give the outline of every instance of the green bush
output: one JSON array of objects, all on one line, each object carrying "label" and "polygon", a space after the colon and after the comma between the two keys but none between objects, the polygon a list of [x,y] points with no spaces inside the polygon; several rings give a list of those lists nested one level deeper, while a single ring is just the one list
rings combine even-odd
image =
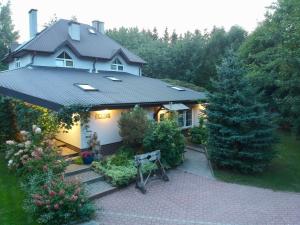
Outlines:
[{"label": "green bush", "polygon": [[[109,157],[105,160],[100,162],[93,162],[92,166],[96,171],[101,173],[104,174],[108,181],[114,186],[120,187],[125,186],[129,184],[135,180],[137,173],[137,169],[135,165],[132,152],[128,151],[124,151],[123,147],[123,151],[119,151],[114,155]],[[157,167],[156,166],[155,164],[149,162],[148,164],[143,165],[142,171],[146,174],[151,170]]]},{"label": "green bush", "polygon": [[32,214],[37,218],[37,222],[41,224],[53,225],[70,224],[74,222],[85,221],[91,218],[95,210],[93,205],[89,201],[86,192],[79,182],[71,181],[66,181],[60,176],[55,176],[50,170],[46,173],[42,174],[36,174],[30,177],[29,181],[26,186],[23,187],[26,193],[25,208],[26,211]]},{"label": "green bush", "polygon": [[159,123],[155,123],[144,139],[144,145],[145,149],[149,151],[160,150],[161,152],[162,162],[170,167],[174,167],[182,163],[182,155],[184,151],[185,144],[184,143],[184,138],[177,124],[174,120],[164,120]]},{"label": "green bush", "polygon": [[6,158],[8,161],[8,167],[13,170],[17,172],[17,174],[26,176],[26,175],[34,173],[41,173],[46,172],[50,169],[56,174],[61,174],[64,170],[67,164],[63,158],[63,157],[59,155],[57,149],[53,145],[52,141],[42,134],[42,132],[40,128],[34,125],[32,133],[25,131],[21,131],[21,142],[16,142],[9,139],[6,143]]},{"label": "green bush", "polygon": [[130,146],[135,147],[139,147],[142,145],[144,136],[148,129],[150,123],[147,117],[147,115],[145,111],[141,108],[137,106],[136,107],[128,112],[122,114],[118,122],[120,130],[120,135],[122,138],[124,143]]},{"label": "green bush", "polygon": [[206,126],[204,124],[204,119],[203,117],[199,117],[199,125],[200,126],[191,128],[190,132],[191,136],[191,142],[195,144],[206,144],[207,142],[207,136],[208,138]]}]

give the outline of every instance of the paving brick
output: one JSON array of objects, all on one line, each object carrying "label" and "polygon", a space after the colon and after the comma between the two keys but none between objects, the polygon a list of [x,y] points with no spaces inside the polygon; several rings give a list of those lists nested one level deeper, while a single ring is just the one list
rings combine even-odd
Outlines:
[{"label": "paving brick", "polygon": [[103,225],[175,225],[179,224],[226,225],[300,225],[300,195],[295,193],[283,192],[276,192],[271,190],[222,182],[210,179],[185,172],[181,170],[174,170],[167,173],[171,181],[165,182],[158,180],[152,181],[147,186],[147,194],[143,194],[132,185],[115,193],[104,197],[95,201],[96,205],[102,209],[97,214],[96,221]]}]

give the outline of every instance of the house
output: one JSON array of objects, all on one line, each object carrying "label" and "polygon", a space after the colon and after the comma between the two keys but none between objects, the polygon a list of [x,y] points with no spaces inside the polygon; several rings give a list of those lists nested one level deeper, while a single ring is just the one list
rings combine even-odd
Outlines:
[{"label": "house", "polygon": [[[205,98],[205,94],[188,89],[171,85],[160,80],[147,77],[142,75],[142,67],[146,62],[142,59],[107,36],[104,30],[104,22],[94,21],[89,25],[62,19],[38,33],[37,28],[37,10],[31,9],[29,13],[29,20],[30,40],[21,45],[14,45],[4,61],[9,64],[9,70],[0,73],[0,94],[17,98],[34,105],[38,105],[53,110],[58,110],[62,107],[77,104],[85,106],[92,106],[89,125],[90,130],[97,133],[103,147],[108,151],[115,148],[122,141],[119,135],[118,121],[122,113],[138,104],[147,111],[149,118],[161,121],[169,110],[178,112],[178,123],[183,129],[198,125],[199,106],[198,101]],[[85,131],[79,123],[66,133],[61,132],[57,135],[57,139],[66,143],[74,149],[84,149],[88,148]]]}]

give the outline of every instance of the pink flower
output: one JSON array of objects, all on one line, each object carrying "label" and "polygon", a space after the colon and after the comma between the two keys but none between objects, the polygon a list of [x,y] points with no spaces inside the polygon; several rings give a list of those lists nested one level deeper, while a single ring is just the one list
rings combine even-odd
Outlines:
[{"label": "pink flower", "polygon": [[78,195],[79,194],[81,190],[79,186],[75,191],[74,194],[74,195]]},{"label": "pink flower", "polygon": [[43,202],[39,200],[35,200],[34,203],[36,206],[42,206],[43,204]]},{"label": "pink flower", "polygon": [[65,194],[65,190],[61,189],[58,194],[59,196],[63,196]]},{"label": "pink flower", "polygon": [[40,194],[36,194],[32,195],[32,197],[39,200],[43,198]]},{"label": "pink flower", "polygon": [[53,197],[57,194],[53,191],[49,191],[49,195],[52,197]]},{"label": "pink flower", "polygon": [[54,204],[54,209],[58,210],[59,208],[59,204]]},{"label": "pink flower", "polygon": [[70,200],[75,202],[76,200],[77,202],[78,196],[77,195],[72,195]]}]

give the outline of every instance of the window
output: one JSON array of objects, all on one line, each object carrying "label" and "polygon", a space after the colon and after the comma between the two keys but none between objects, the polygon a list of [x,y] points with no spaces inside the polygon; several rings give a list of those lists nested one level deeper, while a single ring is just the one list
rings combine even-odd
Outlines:
[{"label": "window", "polygon": [[93,34],[97,34],[96,33],[95,29],[91,28],[88,28],[89,33]]},{"label": "window", "polygon": [[106,78],[112,81],[116,81],[121,82],[122,80],[118,78],[111,76],[107,76]]},{"label": "window", "polygon": [[15,58],[15,66],[16,68],[20,68],[20,63],[21,65],[20,60],[19,58]]},{"label": "window", "polygon": [[60,67],[73,67],[73,61],[71,57],[70,58],[69,54],[64,51],[65,52],[62,52],[58,57],[57,55],[56,61],[56,65]]},{"label": "window", "polygon": [[188,109],[189,110],[182,110],[178,111],[178,126],[181,127],[188,127],[192,125],[192,110]]},{"label": "window", "polygon": [[98,89],[97,89],[92,86],[88,84],[73,84],[75,85],[81,89],[85,91],[98,91]]},{"label": "window", "polygon": [[123,71],[124,67],[121,62],[117,57],[112,63],[111,66],[111,70],[119,71]]}]

